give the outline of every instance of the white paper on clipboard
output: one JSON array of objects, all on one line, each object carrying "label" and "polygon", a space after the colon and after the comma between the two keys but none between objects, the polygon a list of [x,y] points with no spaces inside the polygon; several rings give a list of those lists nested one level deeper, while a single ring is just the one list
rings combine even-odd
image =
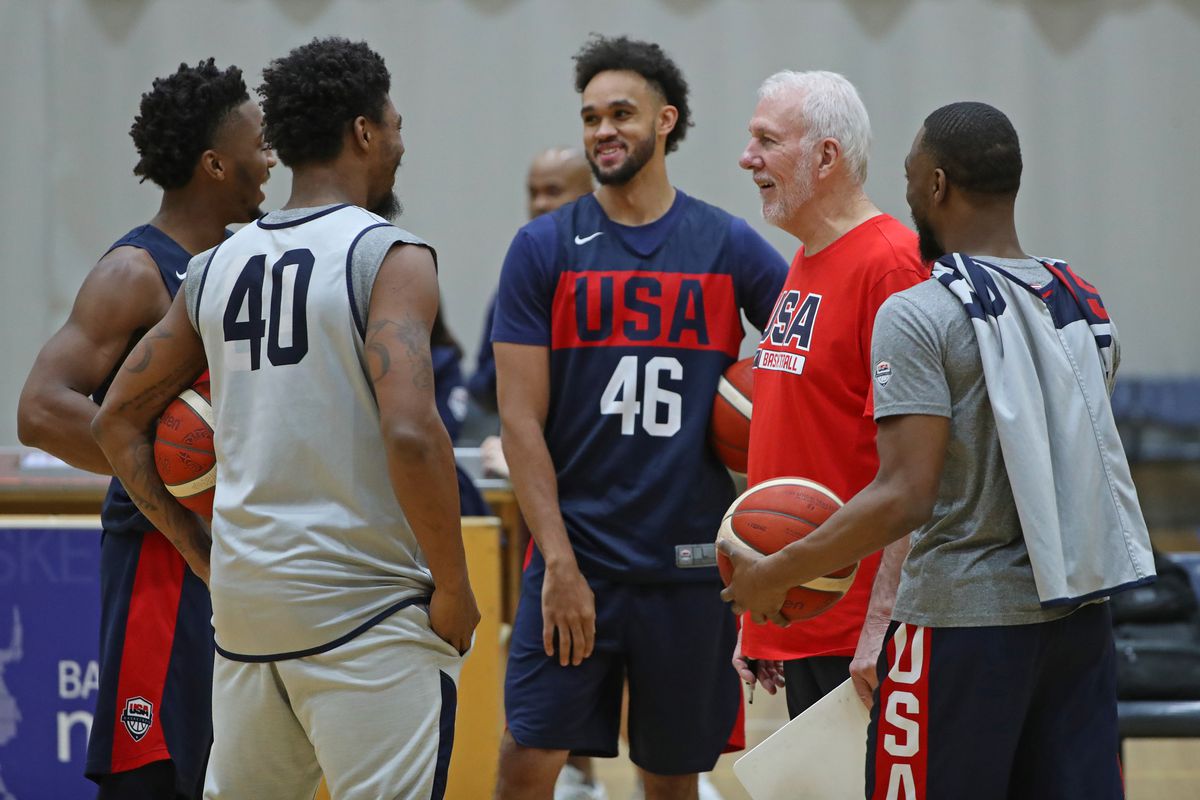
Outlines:
[{"label": "white paper on clipboard", "polygon": [[736,776],[754,800],[862,800],[865,789],[866,740],[869,714],[854,690],[851,680],[846,681],[738,760],[732,767]]}]

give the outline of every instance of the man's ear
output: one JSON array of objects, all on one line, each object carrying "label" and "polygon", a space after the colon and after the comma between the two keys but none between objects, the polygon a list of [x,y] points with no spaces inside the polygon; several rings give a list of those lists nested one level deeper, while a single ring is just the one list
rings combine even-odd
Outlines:
[{"label": "man's ear", "polygon": [[221,157],[216,151],[210,149],[205,151],[201,154],[197,168],[198,171],[202,172],[212,179],[218,181],[223,181],[225,178],[225,171]]},{"label": "man's ear", "polygon": [[665,105],[659,110],[656,128],[656,132],[664,137],[673,131],[679,119],[679,113],[677,108],[672,105]]},{"label": "man's ear", "polygon": [[825,138],[818,144],[819,150],[818,175],[822,177],[826,176],[831,173],[841,159],[843,154],[840,142],[833,138]]},{"label": "man's ear", "polygon": [[944,202],[948,194],[949,186],[944,170],[940,168],[934,170],[932,200],[935,204]]},{"label": "man's ear", "polygon": [[350,134],[352,138],[354,147],[360,150],[365,151],[370,148],[372,137],[369,122],[365,116],[358,116],[352,121],[351,125]]}]

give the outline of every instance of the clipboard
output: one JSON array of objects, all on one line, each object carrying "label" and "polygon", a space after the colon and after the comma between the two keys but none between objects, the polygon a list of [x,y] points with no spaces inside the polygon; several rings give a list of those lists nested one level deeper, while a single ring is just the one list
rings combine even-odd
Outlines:
[{"label": "clipboard", "polygon": [[753,800],[862,800],[865,789],[866,742],[869,714],[856,694],[851,679],[846,681],[734,763],[733,771]]}]

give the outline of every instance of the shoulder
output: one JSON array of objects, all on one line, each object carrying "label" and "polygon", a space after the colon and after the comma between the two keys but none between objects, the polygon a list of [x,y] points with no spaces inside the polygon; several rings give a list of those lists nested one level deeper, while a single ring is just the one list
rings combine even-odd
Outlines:
[{"label": "shoulder", "polygon": [[436,269],[437,259],[436,249],[420,236],[397,226],[383,218],[356,208],[363,215],[356,226],[358,230],[349,246],[351,270],[364,270],[372,274],[384,263],[402,263],[414,265],[422,263],[432,263]]},{"label": "shoulder", "polygon": [[917,234],[899,221],[887,214],[881,214],[869,223],[871,235],[871,242],[878,251],[891,254],[897,262],[918,266],[922,263],[920,259]]},{"label": "shoulder", "polygon": [[681,189],[675,188],[686,213],[712,216],[727,221],[737,219],[734,215],[715,205],[702,200],[685,192]]},{"label": "shoulder", "polygon": [[943,328],[957,318],[964,317],[961,302],[942,286],[936,279],[928,278],[908,288],[890,295],[880,307],[879,314],[880,318],[896,319]]},{"label": "shoulder", "polygon": [[517,230],[509,249],[509,259],[546,265],[554,262],[554,256],[560,245],[560,231],[569,231],[572,226],[572,210],[564,206],[548,214],[544,214],[530,221]]},{"label": "shoulder", "polygon": [[550,213],[539,216],[523,225],[518,231],[517,236],[534,243],[554,243],[557,239],[559,226],[570,221],[573,209],[566,207],[576,205],[571,203]]},{"label": "shoulder", "polygon": [[858,255],[861,264],[878,279],[897,277],[897,273],[904,273],[914,285],[929,278],[930,270],[920,257],[917,235],[893,217],[883,214],[868,222],[863,237],[859,240]]},{"label": "shoulder", "polygon": [[746,221],[717,206],[696,198],[677,189],[677,193],[681,196],[682,215],[694,225],[702,225],[704,229],[732,234],[732,238],[744,241],[759,236]]},{"label": "shoulder", "polygon": [[683,196],[684,214],[707,230],[726,233],[729,245],[735,253],[742,255],[751,254],[756,255],[766,252],[777,256],[779,261],[786,267],[786,261],[748,221],[723,209],[677,190]]},{"label": "shoulder", "polygon": [[436,257],[431,247],[422,241],[411,241],[396,239],[391,242],[381,263],[390,267],[421,269],[432,267],[436,269]]},{"label": "shoulder", "polygon": [[171,297],[159,267],[150,253],[140,247],[119,243],[100,258],[88,273],[78,291],[71,312],[71,319],[78,324],[97,324],[108,330],[127,332],[150,327],[164,315],[170,304]]},{"label": "shoulder", "polygon": [[108,287],[139,297],[149,293],[166,295],[166,288],[159,266],[150,252],[143,248],[122,240],[100,258],[89,275],[88,282],[93,283],[99,282]]}]

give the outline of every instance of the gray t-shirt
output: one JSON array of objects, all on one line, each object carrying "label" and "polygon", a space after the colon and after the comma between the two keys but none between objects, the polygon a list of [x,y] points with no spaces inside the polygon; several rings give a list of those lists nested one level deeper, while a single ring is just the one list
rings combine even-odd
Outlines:
[{"label": "gray t-shirt", "polygon": [[[933,278],[889,298],[879,309],[872,340],[874,418],[911,414],[949,417],[950,435],[944,468],[931,521],[913,533],[911,550],[904,566],[892,618],[908,623],[936,627],[965,627],[1038,623],[1062,617],[1074,611],[1074,607],[1041,608],[997,433],[975,332],[960,300]],[[1002,259],[977,255],[1030,285],[1046,284],[1053,276],[1035,259]]]}]

